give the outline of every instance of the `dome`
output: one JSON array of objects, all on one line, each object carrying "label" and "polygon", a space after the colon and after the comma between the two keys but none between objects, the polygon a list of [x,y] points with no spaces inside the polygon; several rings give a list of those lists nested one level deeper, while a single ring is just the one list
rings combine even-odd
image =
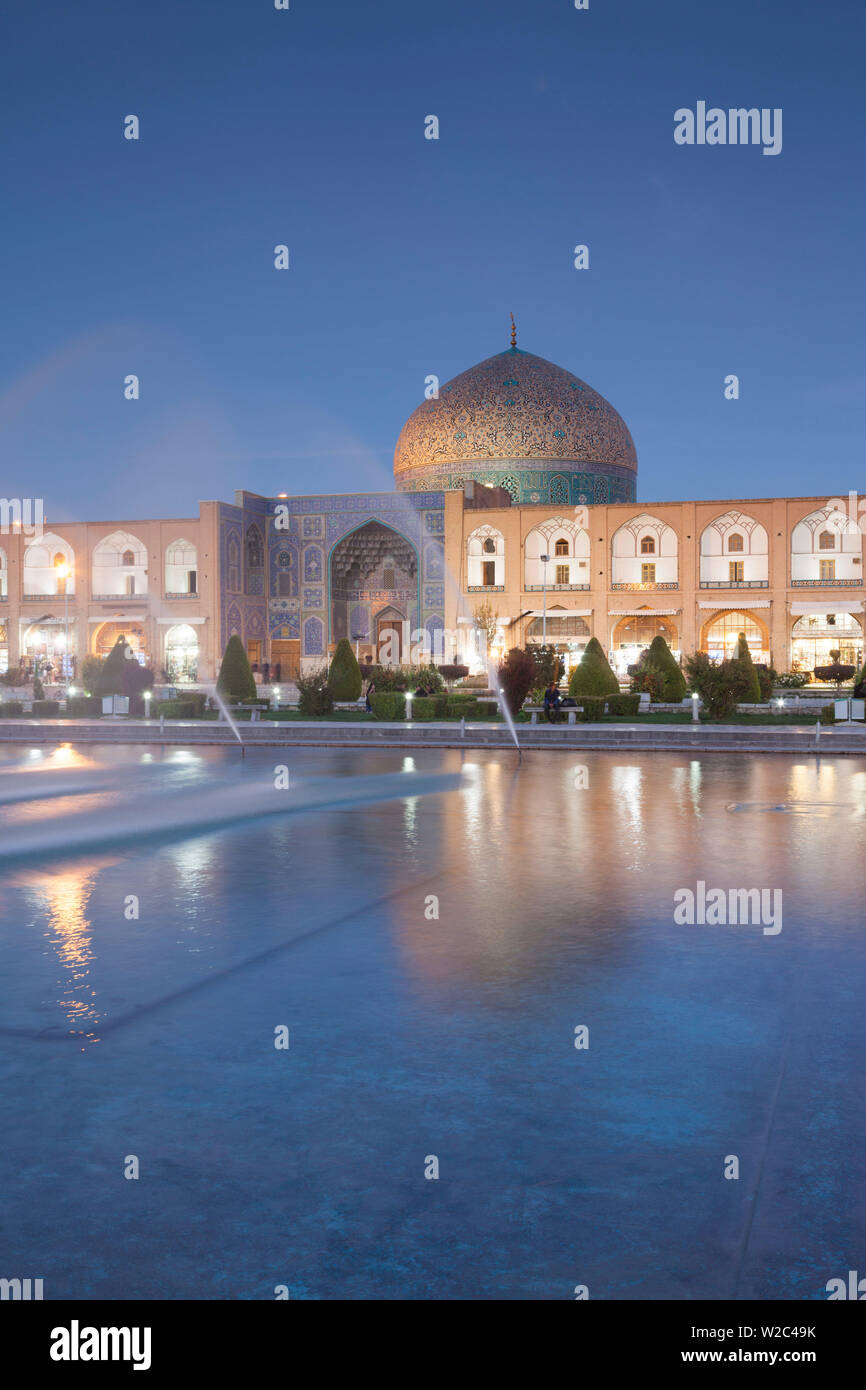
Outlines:
[{"label": "dome", "polygon": [[601,502],[634,500],[637,465],[635,447],[624,421],[608,401],[572,373],[540,357],[512,346],[453,378],[440,389],[439,398],[426,400],[413,412],[402,429],[395,451],[394,470],[397,489],[414,491],[459,488],[469,479],[508,488],[516,502]]}]

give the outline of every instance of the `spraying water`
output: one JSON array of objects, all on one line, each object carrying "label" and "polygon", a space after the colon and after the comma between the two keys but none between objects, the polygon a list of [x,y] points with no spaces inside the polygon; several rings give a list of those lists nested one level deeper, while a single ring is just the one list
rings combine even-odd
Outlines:
[{"label": "spraying water", "polygon": [[219,708],[222,714],[228,723],[241,747],[242,756],[246,755],[241,734],[237,724],[230,714],[226,705],[218,691],[216,686],[214,686],[213,693],[213,697]]},{"label": "spraying water", "polygon": [[488,665],[488,679],[497,696],[500,709],[511,733],[520,760],[522,761],[522,751],[520,747],[515,724],[499,681],[495,660],[489,660]]}]

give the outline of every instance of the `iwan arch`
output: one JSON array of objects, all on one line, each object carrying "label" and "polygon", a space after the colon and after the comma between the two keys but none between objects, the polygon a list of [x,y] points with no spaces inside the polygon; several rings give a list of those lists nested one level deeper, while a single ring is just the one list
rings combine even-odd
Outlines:
[{"label": "iwan arch", "polygon": [[571,665],[595,635],[621,673],[658,632],[679,655],[701,648],[721,658],[744,632],[755,657],[784,670],[827,664],[834,649],[849,665],[863,662],[865,524],[824,496],[668,502],[637,501],[637,453],[627,425],[606,399],[574,374],[517,347],[512,345],[452,379],[411,414],[398,437],[394,461],[395,492],[263,496],[241,490],[232,503],[202,501],[197,518],[52,525],[41,538],[14,532],[0,538],[0,668],[30,657],[61,659],[67,627],[70,657],[102,650],[122,630],[145,659],[173,680],[213,681],[227,638],[237,633],[262,674],[284,680],[326,662],[340,637],[348,637],[361,655],[408,658],[421,633],[435,656],[445,634],[470,634],[481,606],[494,616],[498,649],[549,639]]}]

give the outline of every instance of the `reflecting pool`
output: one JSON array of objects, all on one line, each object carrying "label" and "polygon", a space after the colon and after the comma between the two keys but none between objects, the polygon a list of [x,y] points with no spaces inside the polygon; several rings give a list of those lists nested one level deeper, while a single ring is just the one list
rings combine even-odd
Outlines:
[{"label": "reflecting pool", "polygon": [[[278,1284],[300,1299],[572,1299],[582,1285],[593,1299],[826,1299],[825,1283],[863,1265],[866,762],[852,758],[651,754],[510,752],[288,749],[125,749],[0,752],[0,946],[5,1276],[44,1278],[45,1298],[273,1299]],[[756,904],[751,888],[781,893],[779,921],[683,922],[678,901]],[[278,795],[297,814],[263,813],[261,802]],[[139,1179],[124,1178],[130,1155],[138,1158]],[[285,763],[289,788],[274,790]]]}]

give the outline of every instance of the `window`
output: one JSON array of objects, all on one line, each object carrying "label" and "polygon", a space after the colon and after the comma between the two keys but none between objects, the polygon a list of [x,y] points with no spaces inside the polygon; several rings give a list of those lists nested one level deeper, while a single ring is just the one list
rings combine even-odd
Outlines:
[{"label": "window", "polygon": [[496,582],[495,574],[496,568],[495,561],[484,561],[482,564],[482,584],[486,587],[494,587]]},{"label": "window", "polygon": [[190,594],[197,594],[197,570],[188,570],[187,577],[188,587],[187,592]]},{"label": "window", "polygon": [[262,537],[257,527],[252,525],[247,529],[246,538],[246,561],[248,569],[257,569],[263,567],[264,559],[264,554]]},{"label": "window", "polygon": [[824,550],[835,550],[835,536],[830,532],[825,530],[819,534],[819,549]]},{"label": "window", "polygon": [[650,536],[644,536],[641,541],[641,554],[655,554],[655,539]]},{"label": "window", "polygon": [[731,561],[729,564],[729,583],[736,583],[743,582],[744,578],[744,561]]},{"label": "window", "polygon": [[732,533],[728,540],[728,550],[732,553],[742,553],[744,549],[744,543],[743,536],[738,533]]},{"label": "window", "polygon": [[569,565],[556,565],[556,576],[555,580],[556,584],[569,584]]},{"label": "window", "polygon": [[393,566],[386,566],[383,570],[383,589],[388,590],[393,590],[396,586],[396,581],[395,570]]},{"label": "window", "polygon": [[644,563],[641,567],[641,582],[644,584],[655,584],[656,566],[652,563]]},{"label": "window", "polygon": [[567,556],[569,553],[569,542],[565,539],[556,540],[554,552],[556,556]]},{"label": "window", "polygon": [[126,586],[125,591],[126,595],[130,596],[134,595],[136,591],[135,586],[135,575],[127,575],[125,582]]},{"label": "window", "polygon": [[820,573],[820,578],[822,582],[831,582],[835,581],[836,575],[836,569],[835,560],[826,560],[822,559],[819,563]]},{"label": "window", "polygon": [[135,557],[133,551],[126,549],[122,555],[122,565],[126,567],[131,567],[135,565]]},{"label": "window", "polygon": [[489,537],[484,540],[482,548],[485,554],[495,554],[496,549],[495,542],[492,538]]}]

